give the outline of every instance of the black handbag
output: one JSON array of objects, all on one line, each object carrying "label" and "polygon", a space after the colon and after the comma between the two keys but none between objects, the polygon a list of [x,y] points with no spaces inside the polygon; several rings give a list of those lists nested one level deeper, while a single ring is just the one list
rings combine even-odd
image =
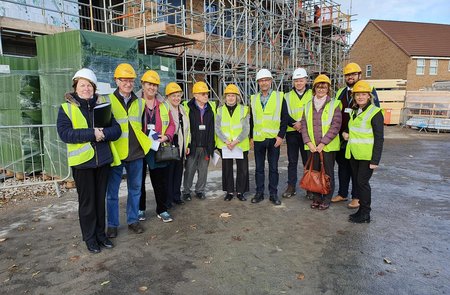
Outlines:
[{"label": "black handbag", "polygon": [[177,160],[181,160],[179,149],[177,146],[169,144],[170,143],[161,143],[156,153],[155,157],[155,161],[158,162],[170,161]]}]

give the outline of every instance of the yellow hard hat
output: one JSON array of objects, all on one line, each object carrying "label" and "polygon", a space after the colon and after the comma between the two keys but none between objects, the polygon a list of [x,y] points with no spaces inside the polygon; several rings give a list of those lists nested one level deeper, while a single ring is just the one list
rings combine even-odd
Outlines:
[{"label": "yellow hard hat", "polygon": [[371,93],[372,89],[370,85],[366,81],[362,80],[360,80],[353,86],[352,93]]},{"label": "yellow hard hat", "polygon": [[182,88],[175,82],[171,82],[169,83],[168,83],[165,89],[165,95],[167,96],[173,93],[182,92]]},{"label": "yellow hard hat", "polygon": [[233,84],[230,84],[226,86],[224,93],[225,95],[228,94],[235,94],[240,95],[240,92],[237,86]]},{"label": "yellow hard hat", "polygon": [[360,67],[357,63],[350,63],[345,66],[343,71],[345,75],[353,73],[358,73],[362,71]]},{"label": "yellow hard hat", "polygon": [[119,64],[115,70],[114,74],[114,78],[129,78],[133,79],[137,77],[135,71],[131,65],[126,63],[121,63],[123,64]]},{"label": "yellow hard hat", "polygon": [[331,84],[331,82],[329,77],[323,74],[319,74],[321,75],[318,75],[315,79],[313,83],[313,88],[317,83],[321,83],[324,82],[329,84],[330,86]]},{"label": "yellow hard hat", "polygon": [[141,82],[146,82],[158,85],[160,85],[160,77],[158,73],[156,71],[152,70],[149,70],[145,72],[141,79]]},{"label": "yellow hard hat", "polygon": [[209,93],[210,91],[206,83],[202,81],[198,81],[200,82],[196,82],[193,86],[193,94],[200,93]]}]

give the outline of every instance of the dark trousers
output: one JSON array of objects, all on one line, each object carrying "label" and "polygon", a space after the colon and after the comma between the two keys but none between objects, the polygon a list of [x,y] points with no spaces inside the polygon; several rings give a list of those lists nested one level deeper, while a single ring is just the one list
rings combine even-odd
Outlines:
[{"label": "dark trousers", "polygon": [[243,194],[249,191],[249,176],[248,155],[248,151],[246,151],[242,154],[244,154],[243,159],[235,159],[237,167],[236,183],[233,174],[233,165],[234,159],[222,159],[222,184],[223,190],[229,193],[237,192]]},{"label": "dark trousers", "polygon": [[167,167],[151,169],[149,168],[144,157],[144,165],[143,169],[142,178],[141,195],[139,205],[139,210],[143,211],[146,210],[146,194],[145,183],[147,168],[150,174],[150,178],[153,188],[155,197],[156,205],[156,213],[159,214],[168,210],[166,205],[167,201],[167,180],[168,176],[167,171]]},{"label": "dark trousers", "polygon": [[357,160],[352,157],[349,161],[350,163],[356,185],[356,192],[359,197],[360,208],[359,211],[363,214],[369,214],[371,210],[371,187],[369,181],[373,173],[373,169],[370,169],[369,164],[370,166],[370,161],[361,160]]},{"label": "dark trousers", "polygon": [[87,242],[99,241],[103,241],[106,239],[105,230],[105,219],[106,215],[105,210],[105,203],[107,184],[110,165],[106,165],[101,167],[90,169],[80,169],[72,168],[72,174],[75,182],[78,195],[79,209],[79,219],[83,240]]},{"label": "dark trousers", "polygon": [[168,184],[167,193],[167,199],[166,206],[169,208],[173,201],[181,201],[181,186],[182,180],[184,159],[179,161],[171,161],[167,169],[167,186]]},{"label": "dark trousers", "polygon": [[304,145],[303,139],[301,133],[296,131],[291,131],[286,133],[287,152],[288,158],[288,185],[295,186],[297,185],[298,177],[297,178],[298,173],[297,169],[299,156],[299,151],[302,159],[303,167],[306,163],[307,159],[307,154]]},{"label": "dark trousers", "polygon": [[269,167],[269,190],[270,196],[277,196],[277,191],[279,179],[278,167],[278,163],[280,152],[280,147],[275,148],[274,145],[277,139],[273,138],[271,139],[266,139],[263,141],[255,141],[254,144],[255,170],[256,193],[264,193],[265,185],[264,183],[265,179],[265,174],[264,170],[266,154],[267,156]]},{"label": "dark trousers", "polygon": [[350,180],[352,180],[352,192],[351,190],[352,199],[358,199],[358,196],[356,192],[356,182],[352,175],[352,171],[349,160],[345,158],[345,145],[344,148],[336,152],[336,161],[338,165],[338,176],[339,184],[338,195],[347,198],[348,196],[348,192],[349,188]]},{"label": "dark trousers", "polygon": [[[330,203],[332,196],[334,192],[335,185],[334,174],[334,167],[336,152],[323,152],[324,164],[325,172],[330,178],[330,193],[326,195],[322,195],[317,193],[313,193],[314,198],[313,199],[314,201],[318,201],[326,203]],[[308,149],[307,153],[309,158],[312,154],[314,162],[313,169],[320,172],[321,167],[320,162],[320,158],[319,153],[311,153]]]}]

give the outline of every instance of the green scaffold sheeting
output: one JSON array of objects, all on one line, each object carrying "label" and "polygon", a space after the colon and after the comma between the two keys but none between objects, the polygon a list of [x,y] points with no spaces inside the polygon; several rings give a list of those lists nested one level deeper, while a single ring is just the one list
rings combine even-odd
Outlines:
[{"label": "green scaffold sheeting", "polygon": [[176,79],[176,58],[163,57],[154,55],[148,55],[138,54],[139,64],[139,68],[138,72],[142,75],[144,73],[148,70],[153,70],[157,71],[161,79],[161,83],[159,87],[159,92],[164,96],[166,85],[170,82],[174,82]]},{"label": "green scaffold sheeting", "polygon": [[[28,173],[42,171],[42,163],[39,150],[42,143],[39,128],[27,126],[42,124],[42,120],[40,98],[40,91],[37,58],[32,58],[5,56],[0,56],[0,139],[0,167],[17,172],[21,172]],[[13,126],[23,126],[21,127],[11,127]]]},{"label": "green scaffold sheeting", "polygon": [[[101,33],[86,31],[70,31],[36,38],[39,70],[41,85],[41,97],[43,117],[43,123],[55,124],[58,110],[66,92],[72,92],[72,78],[75,72],[81,68],[86,67],[94,71],[99,82],[110,83],[111,87],[115,87],[113,76],[115,68],[121,63],[130,63],[134,68],[138,68],[137,47],[137,40],[107,35]],[[66,163],[66,147],[59,138],[56,132],[44,131],[44,145],[49,152],[45,157],[45,171],[50,175],[63,177],[68,174],[69,168]]]}]

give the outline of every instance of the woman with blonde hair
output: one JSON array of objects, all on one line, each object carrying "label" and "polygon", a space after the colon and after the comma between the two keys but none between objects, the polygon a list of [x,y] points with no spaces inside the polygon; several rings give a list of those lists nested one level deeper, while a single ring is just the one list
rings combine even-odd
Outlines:
[{"label": "woman with blonde hair", "polygon": [[[223,200],[229,201],[233,198],[235,193],[237,198],[241,201],[246,201],[244,194],[249,191],[249,171],[248,167],[249,135],[250,128],[249,119],[249,108],[240,103],[240,93],[238,87],[233,84],[229,84],[225,89],[224,94],[224,103],[218,108],[215,121],[215,131],[218,138],[216,142],[217,146],[222,151],[222,184],[223,190],[227,192]],[[237,168],[236,182],[234,179],[233,172],[233,157],[235,157]],[[225,153],[228,152],[232,153],[234,151],[234,155],[229,158],[225,158]]]}]

